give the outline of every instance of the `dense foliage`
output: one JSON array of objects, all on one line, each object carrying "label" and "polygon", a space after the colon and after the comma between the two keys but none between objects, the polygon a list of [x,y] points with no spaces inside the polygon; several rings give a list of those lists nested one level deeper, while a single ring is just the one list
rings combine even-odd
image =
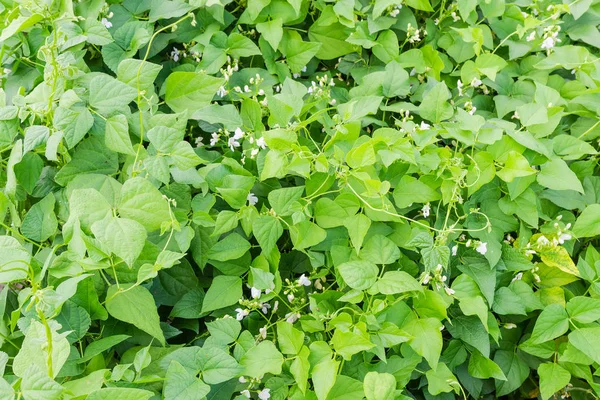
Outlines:
[{"label": "dense foliage", "polygon": [[3,163],[0,178],[0,346],[0,399],[180,400],[215,399],[366,400],[480,398],[598,398],[600,394],[600,251],[600,176],[597,163],[600,132],[600,1],[512,0],[238,0],[0,0],[0,159]]}]

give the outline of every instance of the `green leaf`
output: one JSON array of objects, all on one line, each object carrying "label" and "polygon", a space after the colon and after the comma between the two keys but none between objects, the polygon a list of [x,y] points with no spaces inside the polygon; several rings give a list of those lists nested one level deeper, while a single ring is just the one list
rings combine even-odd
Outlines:
[{"label": "green leaf", "polygon": [[264,253],[267,254],[271,252],[275,248],[277,241],[283,233],[283,228],[280,222],[274,217],[267,215],[260,216],[255,219],[252,224],[252,230],[255,237]]},{"label": "green leaf", "polygon": [[540,377],[540,386],[541,398],[544,400],[549,399],[554,394],[567,385],[571,379],[571,375],[568,371],[557,364],[553,363],[543,363],[538,368],[538,373]]},{"label": "green leaf", "polygon": [[457,391],[458,387],[458,382],[456,378],[452,373],[445,363],[439,363],[435,369],[432,369],[427,372],[426,375],[428,383],[428,391],[431,395],[436,396],[442,393],[447,393],[453,390]]},{"label": "green leaf", "polygon": [[272,341],[264,341],[248,350],[240,360],[240,364],[244,369],[243,375],[253,377],[255,378],[260,377],[268,373],[276,375],[280,374],[282,370],[282,365],[284,360],[283,356],[276,348]]},{"label": "green leaf", "polygon": [[315,246],[323,241],[327,237],[326,231],[310,221],[306,221],[306,220],[290,227],[290,235],[295,249],[300,250]]},{"label": "green leaf", "polygon": [[63,131],[63,136],[68,148],[73,148],[85,137],[86,133],[90,130],[94,123],[94,119],[91,113],[87,108],[75,107],[73,109],[69,109],[62,107],[58,107],[54,114],[54,125],[59,129]]},{"label": "green leaf", "polygon": [[413,337],[408,343],[416,353],[425,358],[432,368],[436,368],[442,350],[443,342],[440,329],[443,325],[437,319],[431,318],[427,318],[425,319],[413,319],[401,328]]},{"label": "green leaf", "polygon": [[590,328],[581,328],[570,333],[568,337],[569,343],[577,349],[591,358],[597,363],[600,363],[600,328],[596,327],[592,327]]},{"label": "green leaf", "polygon": [[236,360],[225,351],[219,347],[204,347],[196,357],[195,355],[194,365],[198,365],[201,371],[203,380],[207,383],[213,385],[228,381],[242,372],[240,367]]},{"label": "green leaf", "polygon": [[112,336],[108,336],[90,343],[85,349],[83,356],[77,360],[77,363],[84,363],[90,360],[97,355],[100,354],[118,344],[126,340],[131,337],[128,335],[114,335]]},{"label": "green leaf", "polygon": [[118,207],[119,214],[123,217],[133,220],[139,223],[150,232],[161,228],[162,224],[171,220],[169,206],[163,196],[149,180],[141,178],[133,178],[126,181],[122,187]]},{"label": "green leaf", "polygon": [[60,400],[64,391],[63,387],[52,379],[41,369],[33,363],[28,369],[24,375],[21,384],[20,389],[23,396],[26,400]]},{"label": "green leaf", "polygon": [[[432,122],[438,123],[444,120],[446,120],[452,117],[454,113],[453,107],[449,104],[448,99],[450,98],[450,94],[446,85],[443,81],[442,83],[438,83],[426,93],[418,109],[419,114],[422,118]],[[429,0],[424,0],[427,4]],[[413,0],[416,1],[423,1],[421,0]]]},{"label": "green leaf", "polygon": [[235,232],[233,232],[210,248],[208,255],[209,259],[220,261],[226,261],[241,258],[251,247],[250,243],[239,234]]},{"label": "green leaf", "polygon": [[120,109],[127,105],[137,97],[137,90],[110,76],[105,74],[101,74],[90,80],[90,90],[89,101],[90,105],[104,113]]},{"label": "green leaf", "polygon": [[94,235],[106,248],[110,252],[123,259],[127,265],[132,266],[140,255],[145,244],[147,235],[143,226],[139,223],[131,219],[108,216],[104,219],[96,222],[92,224],[91,230]]},{"label": "green leaf", "polygon": [[304,333],[294,328],[292,324],[284,321],[282,321],[277,323],[277,337],[279,346],[281,350],[284,354],[290,354],[295,355],[299,353],[303,345],[304,341]]},{"label": "green leaf", "polygon": [[248,38],[238,33],[233,32],[229,36],[227,42],[228,48],[226,52],[236,58],[244,57],[248,57],[261,54],[260,49]]},{"label": "green leaf", "polygon": [[304,191],[304,186],[299,186],[297,187],[293,187],[277,189],[269,192],[268,197],[269,202],[271,206],[279,216],[287,216],[292,214],[294,209],[294,204],[301,198]]},{"label": "green leaf", "polygon": [[529,163],[525,157],[519,153],[515,151],[510,151],[507,156],[506,160],[502,169],[496,172],[496,175],[506,182],[512,182],[516,178],[527,176],[537,173],[529,164]]},{"label": "green leaf", "polygon": [[122,82],[135,89],[146,90],[152,88],[153,83],[160,72],[162,68],[162,66],[145,61],[136,59],[125,59],[119,63],[117,70],[117,79]]},{"label": "green leaf", "polygon": [[336,352],[344,358],[344,359],[349,361],[353,355],[370,349],[376,346],[370,340],[368,334],[366,334],[357,330],[345,332],[337,328],[331,339],[331,343]]},{"label": "green leaf", "polygon": [[583,210],[583,211],[579,216],[573,228],[573,233],[578,237],[591,237],[595,236],[600,235],[600,204],[591,204]]},{"label": "green leaf", "polygon": [[33,205],[24,217],[21,229],[24,236],[32,240],[39,242],[43,242],[55,234],[58,227],[58,222],[54,212],[55,202],[55,196],[51,193]]},{"label": "green leaf", "polygon": [[581,296],[578,296],[571,299],[567,302],[566,309],[569,317],[580,323],[591,323],[600,319],[600,299]]},{"label": "green leaf", "polygon": [[512,350],[497,350],[494,356],[494,362],[499,365],[507,379],[508,380],[495,380],[497,395],[502,396],[512,392],[520,387],[529,375],[529,368],[528,366],[518,353]]},{"label": "green leaf", "polygon": [[120,289],[117,285],[113,285],[108,288],[106,299],[106,307],[110,315],[119,320],[133,325],[157,339],[161,344],[165,345],[165,339],[160,326],[160,321],[155,302],[152,295],[145,287],[141,286],[121,285]]},{"label": "green leaf", "polygon": [[408,207],[414,203],[425,203],[440,200],[441,198],[441,194],[424,183],[416,179],[409,176],[405,176],[400,180],[400,184],[394,189],[393,196],[397,207],[402,208]]},{"label": "green leaf", "polygon": [[336,379],[340,362],[332,359],[327,359],[321,361],[312,368],[311,376],[316,396],[318,400],[324,400],[328,398],[328,395],[336,383]]},{"label": "green leaf", "polygon": [[242,296],[242,282],[239,277],[229,276],[221,276],[223,275],[214,277],[211,285],[206,294],[202,306],[202,312],[208,312],[236,304]]},{"label": "green leaf", "polygon": [[168,367],[163,391],[163,398],[166,400],[194,400],[203,398],[209,393],[211,388],[200,379],[191,373],[178,362],[173,360]]},{"label": "green leaf", "polygon": [[413,291],[423,292],[423,288],[417,280],[407,273],[403,271],[388,271],[377,281],[373,289],[382,294],[389,295],[403,293]]},{"label": "green leaf", "polygon": [[480,379],[484,379],[493,378],[499,380],[506,381],[507,379],[500,367],[493,361],[488,358],[484,357],[480,352],[474,351],[471,355],[468,366],[468,371],[470,375],[476,378]]},{"label": "green leaf", "polygon": [[539,344],[556,338],[564,334],[568,331],[569,323],[569,317],[564,307],[559,304],[550,304],[544,308],[536,321],[530,340],[532,344]]},{"label": "green leaf", "polygon": [[541,172],[537,175],[537,180],[541,185],[554,190],[574,190],[581,193],[584,193],[583,187],[577,176],[561,158],[554,158],[541,166]]},{"label": "green leaf", "polygon": [[213,77],[202,72],[174,72],[167,77],[165,84],[166,84],[165,100],[167,104],[173,111],[178,112],[199,109],[208,105],[215,95],[220,86],[224,83],[223,79]]},{"label": "green leaf", "polygon": [[281,18],[276,18],[269,21],[256,24],[256,29],[262,36],[271,46],[275,50],[277,50],[283,35],[282,22]]},{"label": "green leaf", "polygon": [[106,146],[113,151],[125,154],[134,155],[136,154],[130,141],[127,119],[124,115],[116,115],[106,120],[105,141]]},{"label": "green leaf", "polygon": [[337,269],[346,284],[353,289],[361,290],[365,290],[374,285],[377,280],[379,270],[375,264],[368,261],[364,261],[349,261],[338,266]]},{"label": "green leaf", "polygon": [[48,328],[35,320],[31,320],[29,327],[24,331],[25,337],[18,353],[13,360],[12,369],[15,375],[25,378],[32,367],[41,371],[45,376],[56,377],[69,356],[70,351],[66,333],[58,333],[60,325],[54,321],[50,321]]},{"label": "green leaf", "polygon": [[366,374],[364,378],[364,390],[367,400],[391,400],[395,399],[396,379],[394,376],[388,373],[381,373],[372,371]]},{"label": "green leaf", "polygon": [[89,400],[147,400],[151,398],[154,394],[149,391],[140,389],[128,388],[110,387],[108,388],[104,388],[93,392],[86,398]]}]

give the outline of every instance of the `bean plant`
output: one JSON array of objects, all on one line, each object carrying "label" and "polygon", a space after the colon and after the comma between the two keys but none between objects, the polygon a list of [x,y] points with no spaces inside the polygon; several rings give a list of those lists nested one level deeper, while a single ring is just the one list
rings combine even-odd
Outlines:
[{"label": "bean plant", "polygon": [[600,0],[0,0],[0,400],[235,400],[580,399],[600,398],[600,155]]}]

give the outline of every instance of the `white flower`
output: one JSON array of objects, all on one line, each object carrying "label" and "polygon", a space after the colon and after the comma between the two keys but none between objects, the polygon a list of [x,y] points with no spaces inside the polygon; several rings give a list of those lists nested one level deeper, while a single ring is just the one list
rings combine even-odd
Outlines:
[{"label": "white flower", "polygon": [[294,323],[300,318],[300,315],[301,314],[292,312],[285,315],[286,321],[293,324]]},{"label": "white flower", "polygon": [[530,255],[536,254],[536,252],[537,251],[533,250],[528,249],[530,250],[525,250],[525,255],[529,256]]},{"label": "white flower", "polygon": [[448,287],[445,287],[444,289],[448,296],[451,296],[455,294],[455,290],[452,289]]},{"label": "white flower", "polygon": [[178,49],[177,48],[173,48],[173,51],[171,53],[171,58],[176,62],[180,61],[179,60],[180,53]]},{"label": "white flower", "polygon": [[452,256],[456,256],[457,254],[458,246],[456,245],[454,245],[451,250],[452,252]]},{"label": "white flower", "polygon": [[248,85],[245,85],[244,88],[244,92],[248,93],[249,92],[251,91]]},{"label": "white flower", "polygon": [[249,316],[249,311],[245,309],[237,308],[235,310],[237,314],[236,317],[237,320],[240,321],[244,319],[248,314]]},{"label": "white flower", "polygon": [[[267,314],[269,308],[271,308],[270,304],[266,303],[262,303],[261,308],[261,312],[262,310],[263,314]],[[266,294],[268,294],[267,291],[266,292],[265,290]]]},{"label": "white flower", "polygon": [[279,302],[277,299],[274,303],[272,312],[274,313],[278,310]]},{"label": "white flower", "polygon": [[541,246],[546,246],[550,244],[550,241],[543,235],[537,239],[537,244]]},{"label": "white flower", "polygon": [[260,297],[261,295],[261,290],[254,287],[251,287],[251,297],[254,299],[256,299]]},{"label": "white flower", "polygon": [[202,147],[203,145],[202,140],[203,142],[203,138],[200,136],[195,139],[196,148],[197,147]]},{"label": "white flower", "polygon": [[459,95],[462,96],[463,94],[463,90],[462,92],[463,86],[463,84],[461,80],[459,79],[457,82],[457,87]]},{"label": "white flower", "polygon": [[304,275],[306,274],[302,274],[298,281],[297,281],[299,285],[304,286],[309,286],[311,285],[311,281]]},{"label": "white flower", "polygon": [[240,143],[234,138],[236,137],[230,137],[228,140],[228,145],[233,152],[236,149],[234,148],[240,147]]},{"label": "white flower", "polygon": [[482,81],[478,78],[475,77],[471,82],[471,86],[475,87],[479,87],[482,83]]},{"label": "white flower", "polygon": [[108,19],[111,19],[114,15],[114,14],[111,10],[107,16]]},{"label": "white flower", "polygon": [[240,376],[238,380],[241,383],[246,383],[247,381],[245,377],[244,376]]},{"label": "white flower", "polygon": [[526,38],[527,41],[529,42],[535,40],[536,34],[535,30],[534,32],[533,30]]},{"label": "white flower", "polygon": [[301,71],[304,72],[308,71],[307,70],[307,66],[303,66],[305,67],[302,67]]},{"label": "white flower", "polygon": [[430,129],[431,125],[427,123],[426,123],[423,121],[421,121],[419,128],[421,130],[426,130]]},{"label": "white flower", "polygon": [[234,136],[232,137],[236,140],[240,140],[239,139],[243,138],[244,134],[244,132],[239,127],[234,131]]},{"label": "white flower", "polygon": [[426,218],[429,217],[431,209],[430,204],[428,203],[424,205],[422,209],[423,216]]},{"label": "white flower", "polygon": [[211,136],[210,144],[211,146],[215,146],[218,143],[219,139],[219,134],[215,132],[213,132]]},{"label": "white flower", "polygon": [[251,395],[248,389],[242,391],[239,393],[247,398],[250,398],[251,396]]},{"label": "white flower", "polygon": [[392,17],[396,17],[400,12],[400,10],[398,9],[393,9],[390,13],[389,15]]},{"label": "white flower", "polygon": [[520,271],[519,273],[515,275],[515,276],[512,280],[512,282],[514,282],[522,279],[523,275],[522,271],[521,273]]},{"label": "white flower", "polygon": [[259,392],[258,395],[259,399],[262,400],[267,400],[271,397],[270,393],[270,389],[266,388]]},{"label": "white flower", "polygon": [[476,113],[477,108],[474,106],[472,106],[471,111],[470,109],[468,113],[471,115],[474,115],[475,111]]},{"label": "white flower", "polygon": [[299,73],[293,73],[293,78],[297,79],[298,78],[302,75]]},{"label": "white flower", "polygon": [[454,22],[460,21],[461,18],[456,14],[457,13],[453,11],[451,14],[452,17]]},{"label": "white flower", "polygon": [[504,328],[507,329],[513,329],[517,328],[517,325],[513,323],[506,323],[505,325],[504,323]]},{"label": "white flower", "polygon": [[263,96],[264,94],[265,96],[265,93],[263,89],[259,89],[258,94],[259,95]]},{"label": "white flower", "polygon": [[112,27],[114,25],[106,18],[102,18],[101,23],[108,29]]},{"label": "white flower", "polygon": [[560,244],[564,244],[564,242],[572,239],[572,236],[570,234],[564,233],[559,236],[558,241]]},{"label": "white flower", "polygon": [[217,95],[222,98],[223,97],[228,93],[224,86],[220,86],[219,90],[217,91]]},{"label": "white flower", "polygon": [[257,196],[253,193],[249,193],[247,196],[247,200],[250,206],[254,206],[258,201],[258,200]]},{"label": "white flower", "polygon": [[431,275],[428,273],[426,273],[423,279],[423,284],[426,285],[430,282],[431,278]]},{"label": "white flower", "polygon": [[485,255],[487,252],[487,242],[480,242],[476,249],[477,252],[483,255]]},{"label": "white flower", "polygon": [[470,238],[469,241],[468,239],[465,245],[467,247],[471,247],[471,244],[472,242]]},{"label": "white flower", "polygon": [[261,137],[256,140],[256,145],[262,149],[265,149],[266,147],[266,142],[264,138],[265,137]]},{"label": "white flower", "polygon": [[267,335],[267,327],[265,326],[259,329],[259,331],[260,335],[262,339],[266,339]]},{"label": "white flower", "polygon": [[290,293],[290,294],[287,295],[287,298],[289,302],[292,302],[293,301],[295,297],[294,295]]}]

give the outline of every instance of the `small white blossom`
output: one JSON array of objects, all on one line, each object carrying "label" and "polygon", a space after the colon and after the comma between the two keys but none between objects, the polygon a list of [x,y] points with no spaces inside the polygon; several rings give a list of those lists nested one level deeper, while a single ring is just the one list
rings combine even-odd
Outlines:
[{"label": "small white blossom", "polygon": [[112,27],[114,25],[106,18],[102,18],[101,23],[108,29]]},{"label": "small white blossom", "polygon": [[235,148],[240,147],[240,143],[234,138],[236,137],[230,137],[228,140],[228,148],[229,146],[232,151],[236,150],[235,149]]},{"label": "small white blossom", "polygon": [[267,400],[271,397],[270,393],[270,389],[266,388],[264,389],[258,393],[258,396],[260,400]]},{"label": "small white blossom", "polygon": [[211,135],[210,146],[214,146],[218,143],[219,139],[219,134],[215,132],[214,131]]},{"label": "small white blossom", "polygon": [[195,139],[196,148],[197,147],[202,147],[203,145],[202,140],[203,142],[203,138],[200,136]]},{"label": "small white blossom", "polygon": [[543,235],[537,239],[537,244],[541,246],[546,246],[550,244],[550,241]]},{"label": "small white blossom", "polygon": [[482,83],[482,81],[478,78],[475,77],[471,82],[471,86],[474,87],[479,87]]},{"label": "small white blossom", "polygon": [[570,234],[564,233],[559,236],[558,241],[560,244],[564,244],[564,242],[572,239],[572,236]]},{"label": "small white blossom", "polygon": [[262,96],[266,94],[265,93],[263,89],[259,89],[258,94],[258,95]]},{"label": "small white blossom", "polygon": [[279,302],[277,299],[274,303],[272,312],[274,313],[278,310]]},{"label": "small white blossom", "polygon": [[430,204],[431,203],[428,203],[424,205],[422,209],[423,216],[426,218],[429,217],[431,209]]},{"label": "small white blossom", "polygon": [[237,308],[235,310],[237,314],[236,317],[237,320],[240,321],[244,319],[248,314],[249,316],[249,311],[245,309]]},{"label": "small white blossom", "polygon": [[250,398],[251,396],[250,392],[248,391],[250,390],[245,389],[240,392],[240,394],[247,398]]},{"label": "small white blossom", "polygon": [[535,250],[527,249],[529,250],[525,250],[525,255],[529,256],[530,255],[536,254],[536,251]]},{"label": "small white blossom", "polygon": [[259,329],[259,331],[260,335],[263,340],[266,339],[267,335],[267,327],[265,326]]},{"label": "small white blossom", "polygon": [[541,48],[544,49],[549,50],[555,47],[556,42],[555,38],[551,37],[546,37],[542,43]]},{"label": "small white blossom", "polygon": [[259,148],[264,149],[266,148],[266,142],[264,137],[261,137],[256,140],[256,144]]},{"label": "small white blossom", "polygon": [[[268,310],[269,309],[271,308],[270,304],[266,303],[262,303],[261,308],[261,312],[262,310],[263,314],[267,314]],[[267,292],[266,294],[268,294]]]},{"label": "small white blossom", "polygon": [[180,58],[180,52],[177,48],[173,48],[173,51],[171,53],[171,58],[176,62],[178,62]]},{"label": "small white blossom", "polygon": [[469,241],[468,239],[465,245],[467,247],[471,247],[471,244],[472,242],[470,238]]},{"label": "small white blossom", "polygon": [[226,90],[224,86],[220,86],[219,90],[217,91],[217,95],[222,98],[226,95],[227,95],[228,91]]},{"label": "small white blossom", "polygon": [[247,381],[245,377],[244,376],[240,376],[238,380],[241,383],[246,383]]},{"label": "small white blossom", "polygon": [[294,79],[296,79],[300,77],[302,75],[299,73],[294,73],[292,74]]},{"label": "small white blossom", "polygon": [[485,255],[487,252],[487,242],[480,242],[476,249],[477,252],[483,255]]},{"label": "small white blossom", "polygon": [[286,321],[293,324],[294,323],[300,318],[300,315],[301,314],[292,312],[285,315]]},{"label": "small white blossom", "polygon": [[244,88],[244,92],[249,93],[251,91],[248,85],[245,85]]},{"label": "small white blossom", "polygon": [[422,130],[427,130],[431,128],[431,125],[423,121],[422,120],[419,126],[419,129]]},{"label": "small white blossom", "polygon": [[261,290],[254,287],[251,287],[251,297],[254,299],[256,299],[260,297],[261,295]]},{"label": "small white blossom", "polygon": [[431,275],[428,273],[426,273],[423,279],[423,284],[426,285],[430,282],[431,278]]},{"label": "small white blossom", "polygon": [[398,9],[393,9],[390,13],[389,15],[392,17],[397,17],[397,16],[400,12],[400,10]]},{"label": "small white blossom", "polygon": [[234,131],[234,136],[232,137],[236,140],[240,140],[239,139],[243,138],[244,134],[244,132],[239,127]]},{"label": "small white blossom", "polygon": [[458,247],[457,245],[454,245],[451,250],[452,252],[452,256],[456,256],[457,255]]},{"label": "small white blossom", "polygon": [[505,325],[504,323],[504,328],[507,329],[513,329],[517,328],[517,325],[513,323],[506,323]]},{"label": "small white blossom", "polygon": [[306,274],[302,274],[298,280],[298,284],[302,286],[309,286],[311,285],[311,281],[304,275]]},{"label": "small white blossom", "polygon": [[536,32],[534,31],[532,31],[526,38],[527,41],[530,42],[534,40],[535,40],[536,36]]},{"label": "small white blossom", "polygon": [[461,80],[459,79],[457,82],[457,87],[459,95],[462,96],[463,94],[463,84]]},{"label": "small white blossom", "polygon": [[457,15],[456,12],[453,11],[451,14],[452,17],[454,22],[457,22],[461,20],[460,16]]},{"label": "small white blossom", "polygon": [[451,296],[455,294],[455,290],[454,290],[449,287],[444,287],[445,291],[448,296]]},{"label": "small white blossom", "polygon": [[253,193],[249,193],[247,196],[247,200],[250,206],[255,206],[253,205],[257,204],[258,200],[257,196]]},{"label": "small white blossom", "polygon": [[295,297],[294,295],[290,293],[290,294],[287,295],[287,298],[289,302],[292,302],[293,301]]},{"label": "small white blossom", "polygon": [[515,275],[515,276],[512,280],[512,282],[514,282],[522,279],[523,275],[522,271],[521,273],[520,271],[519,273]]}]

